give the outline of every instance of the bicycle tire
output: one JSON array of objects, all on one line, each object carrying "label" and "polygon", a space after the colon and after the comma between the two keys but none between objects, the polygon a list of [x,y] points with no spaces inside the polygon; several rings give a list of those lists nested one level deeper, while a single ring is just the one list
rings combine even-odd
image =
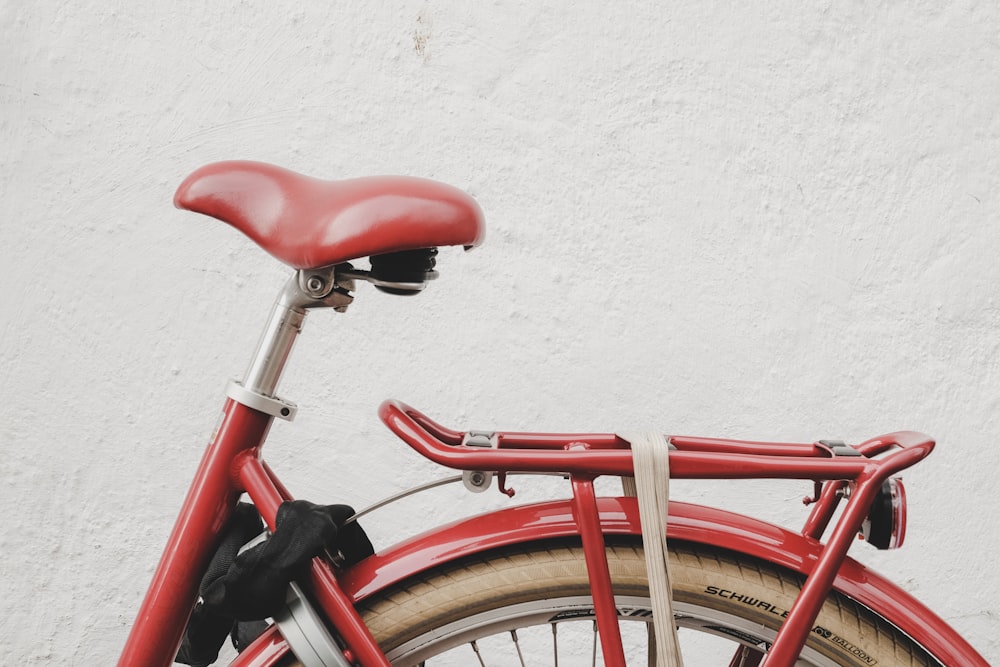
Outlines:
[{"label": "bicycle tire", "polygon": [[[528,623],[548,629],[551,624],[578,623],[593,626],[588,580],[579,544],[545,542],[518,545],[468,558],[411,577],[359,603],[358,608],[381,647],[394,665],[478,664],[495,665],[521,664],[516,658],[480,655],[483,638],[495,635],[521,652],[519,634]],[[684,648],[687,637],[702,633],[713,641],[720,637],[728,641],[719,653],[729,659],[740,646],[766,647],[774,637],[785,610],[789,609],[804,580],[801,575],[744,555],[696,544],[671,543],[669,551],[675,610]],[[873,665],[922,666],[942,664],[884,618],[835,591],[825,601],[798,664],[861,667]],[[641,545],[625,542],[609,544],[606,552],[621,616],[640,621],[639,628],[648,627],[648,591]],[[629,664],[647,664],[647,648],[633,641],[625,648]],[[600,649],[576,646],[575,654],[563,653],[558,664],[572,664],[577,654],[590,665],[590,655]],[[703,656],[689,654],[689,648],[684,654],[687,667],[705,664]],[[460,653],[449,663],[429,660],[453,649]],[[526,664],[540,664],[535,653]]]}]

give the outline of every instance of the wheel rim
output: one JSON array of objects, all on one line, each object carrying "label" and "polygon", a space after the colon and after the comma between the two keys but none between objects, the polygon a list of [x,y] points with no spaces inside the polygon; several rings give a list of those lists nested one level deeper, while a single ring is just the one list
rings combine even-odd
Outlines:
[{"label": "wheel rim", "polygon": [[[428,666],[507,665],[603,665],[596,633],[592,601],[587,595],[519,603],[476,614],[425,632],[386,653],[393,665],[412,665],[426,662]],[[674,601],[674,610],[686,667],[705,665],[728,665],[740,646],[765,649],[774,639],[775,631],[748,620],[710,608]],[[628,665],[651,665],[647,639],[651,615],[649,598],[617,596],[616,601]],[[819,667],[838,667],[836,663],[806,646],[797,664]]]}]

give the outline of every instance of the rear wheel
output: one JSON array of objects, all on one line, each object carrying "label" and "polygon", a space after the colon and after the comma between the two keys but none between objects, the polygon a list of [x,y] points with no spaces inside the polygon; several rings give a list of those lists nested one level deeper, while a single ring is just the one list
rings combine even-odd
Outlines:
[{"label": "rear wheel", "polygon": [[[488,553],[417,575],[360,603],[359,609],[372,632],[394,665],[580,665],[602,664],[601,655],[582,551],[578,545],[538,543]],[[686,666],[756,664],[760,654],[774,638],[783,617],[797,595],[804,578],[769,563],[699,545],[670,544],[670,560],[675,616]],[[826,601],[797,664],[829,667],[882,665],[903,666],[940,664],[915,643],[873,612],[834,592]],[[628,665],[652,665],[647,638],[651,613],[641,545],[609,544],[607,552],[621,623]],[[743,652],[745,663],[733,658]]]}]

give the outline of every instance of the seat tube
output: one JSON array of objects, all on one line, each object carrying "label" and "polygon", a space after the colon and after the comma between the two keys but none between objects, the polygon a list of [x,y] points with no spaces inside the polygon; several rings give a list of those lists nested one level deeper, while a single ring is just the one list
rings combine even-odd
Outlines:
[{"label": "seat tube", "polygon": [[[171,664],[182,639],[187,620],[197,600],[200,581],[216,548],[219,536],[244,490],[233,470],[235,460],[241,453],[262,447],[274,416],[249,406],[231,397],[226,402],[218,428],[203,456],[119,661],[119,667],[165,667]],[[306,312],[296,273],[288,282],[276,302],[244,379],[243,388],[254,395],[273,397],[284,366],[303,323]]]},{"label": "seat tube", "polygon": [[236,486],[231,469],[234,458],[241,452],[258,447],[262,444],[273,417],[247,407],[232,400],[227,400],[216,436],[206,450],[177,519],[119,661],[119,667],[165,667],[171,664],[182,639],[187,620],[197,600],[200,581],[217,546],[218,537],[230,516],[242,490]]}]

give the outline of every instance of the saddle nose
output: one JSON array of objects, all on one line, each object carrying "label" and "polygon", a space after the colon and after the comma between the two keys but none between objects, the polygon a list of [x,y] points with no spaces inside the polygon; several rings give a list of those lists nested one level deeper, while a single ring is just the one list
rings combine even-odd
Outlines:
[{"label": "saddle nose", "polygon": [[276,259],[296,269],[315,269],[363,257],[407,250],[456,245],[472,247],[482,242],[485,232],[483,213],[473,197],[456,188],[433,180],[400,176],[380,176],[341,180],[321,180],[266,163],[247,161],[227,161],[205,165],[188,176],[175,193],[174,206],[214,217],[240,230]]}]

